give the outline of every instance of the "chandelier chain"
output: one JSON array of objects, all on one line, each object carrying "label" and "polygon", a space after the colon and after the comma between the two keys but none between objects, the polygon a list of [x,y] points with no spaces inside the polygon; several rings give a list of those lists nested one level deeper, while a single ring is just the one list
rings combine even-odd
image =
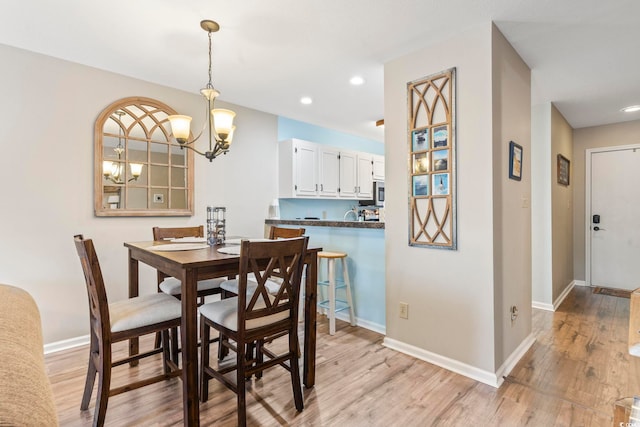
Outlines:
[{"label": "chandelier chain", "polygon": [[209,79],[207,87],[209,88],[213,88],[212,81],[212,34],[209,30],[208,34],[209,42],[209,60],[208,75]]}]

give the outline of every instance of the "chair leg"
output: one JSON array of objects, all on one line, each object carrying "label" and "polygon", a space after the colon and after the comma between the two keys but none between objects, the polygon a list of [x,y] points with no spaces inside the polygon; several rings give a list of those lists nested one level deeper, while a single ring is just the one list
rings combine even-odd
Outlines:
[{"label": "chair leg", "polygon": [[163,365],[164,373],[167,374],[170,372],[170,368],[167,362],[169,361],[171,356],[170,353],[170,343],[169,332],[168,330],[163,330],[161,333],[161,340],[163,359]]},{"label": "chair leg", "polygon": [[177,365],[175,366],[179,366],[179,348],[178,350],[180,338],[178,332],[178,328],[171,328],[171,338],[170,342],[171,348],[171,355],[172,361]]},{"label": "chair leg", "polygon": [[336,292],[335,269],[335,264],[334,259],[328,259],[329,277],[329,311],[328,315],[329,319],[329,335],[335,335],[336,329],[335,315],[336,305]]},{"label": "chair leg", "polygon": [[205,323],[205,319],[202,315],[200,320],[201,332],[201,349],[200,372],[200,401],[204,403],[208,400],[209,388],[208,389],[209,381],[209,377],[205,368],[209,367],[210,353],[210,327]]},{"label": "chair leg", "polygon": [[292,332],[289,336],[290,370],[295,406],[298,412],[302,411],[304,407],[303,397],[302,393],[298,359],[299,343],[297,337]]},{"label": "chair leg", "polygon": [[343,280],[345,284],[346,290],[346,298],[349,305],[349,309],[350,321],[351,326],[356,326],[355,319],[355,314],[353,301],[352,294],[351,285],[349,277],[346,257],[342,258]]},{"label": "chair leg", "polygon": [[156,332],[155,337],[154,345],[154,349],[156,349],[160,348],[161,342],[161,334],[160,332]]},{"label": "chair leg", "polygon": [[93,426],[103,426],[105,420],[108,401],[110,388],[111,372],[111,347],[105,348],[100,348],[101,353],[99,356],[98,386],[94,413]]},{"label": "chair leg", "polygon": [[[262,364],[264,360],[264,356],[262,351],[264,344],[264,340],[258,340],[256,344],[255,353],[256,351],[256,365],[259,365],[258,366]],[[261,379],[263,375],[263,371],[259,371],[255,373],[256,379]]]},{"label": "chair leg", "polygon": [[238,421],[238,427],[246,427],[246,393],[245,356],[246,346],[238,344],[236,357],[237,367],[236,373],[237,375],[237,399]]},{"label": "chair leg", "polygon": [[87,374],[86,378],[84,391],[83,396],[81,403],[81,410],[87,410],[89,405],[97,371],[94,361],[93,355],[99,351],[97,339],[92,330],[90,341],[90,350]]}]

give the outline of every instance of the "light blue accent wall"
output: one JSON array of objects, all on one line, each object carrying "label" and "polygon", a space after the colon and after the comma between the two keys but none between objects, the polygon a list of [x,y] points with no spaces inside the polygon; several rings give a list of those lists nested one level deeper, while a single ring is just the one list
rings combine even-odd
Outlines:
[{"label": "light blue accent wall", "polygon": [[360,151],[380,155],[384,155],[384,143],[368,139],[326,128],[282,117],[278,117],[278,141],[295,138],[317,143],[330,145],[347,150]]},{"label": "light blue accent wall", "polygon": [[[386,329],[385,296],[385,266],[384,229],[369,229],[326,227],[305,227],[310,246],[319,246],[328,251],[340,251],[348,253],[347,266],[352,287],[352,293],[356,317],[361,326],[383,333]],[[326,261],[322,261],[318,271],[319,280],[327,280]],[[336,266],[336,277],[342,280],[342,268],[339,261]],[[324,292],[324,295],[318,295],[318,302],[326,298],[326,287],[319,287],[318,292]],[[338,290],[337,297],[346,301],[344,290]],[[339,313],[343,316],[348,316],[348,310]]]},{"label": "light blue accent wall", "polygon": [[[310,245],[320,246],[325,250],[346,252],[348,256],[348,267],[352,285],[356,317],[362,326],[384,333],[386,329],[385,280],[385,259],[384,230],[334,227],[305,227],[306,233],[310,238]],[[384,155],[384,145],[380,142],[359,137],[283,117],[278,117],[278,141],[294,138],[329,145],[343,149]],[[309,217],[332,220],[341,220],[347,210],[359,203],[353,200],[299,199],[280,199],[280,215],[282,219],[291,219]],[[342,277],[342,268],[337,268],[338,277]],[[319,270],[319,277],[323,278],[326,272]],[[337,296],[344,299],[343,290]],[[341,316],[348,315],[348,311],[342,311]]]}]

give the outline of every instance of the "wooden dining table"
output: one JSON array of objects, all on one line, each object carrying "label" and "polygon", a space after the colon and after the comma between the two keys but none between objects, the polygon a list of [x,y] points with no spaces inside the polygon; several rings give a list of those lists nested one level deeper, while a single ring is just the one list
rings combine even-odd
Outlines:
[{"label": "wooden dining table", "polygon": [[[208,246],[201,249],[172,251],[157,251],[158,245],[171,244],[167,241],[146,241],[142,242],[124,242],[129,252],[129,298],[137,297],[139,293],[139,261],[181,281],[181,295],[182,311],[181,332],[183,400],[184,425],[193,426],[199,425],[198,370],[197,285],[198,280],[238,275],[240,255],[222,253],[217,250],[230,245]],[[306,270],[304,316],[304,326],[303,383],[308,388],[313,387],[315,383],[316,327],[317,277],[317,253],[323,248],[308,248],[305,259]],[[138,354],[138,339],[130,340],[129,354]]]}]

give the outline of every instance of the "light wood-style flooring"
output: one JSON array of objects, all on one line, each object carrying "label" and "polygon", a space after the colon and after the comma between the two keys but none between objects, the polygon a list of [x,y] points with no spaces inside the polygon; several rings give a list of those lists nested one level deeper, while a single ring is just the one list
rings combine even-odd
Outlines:
[{"label": "light wood-style flooring", "polygon": [[[316,387],[304,391],[306,409],[298,414],[294,408],[288,372],[278,367],[266,371],[262,379],[252,383],[248,389],[247,406],[248,424],[258,426],[521,426],[612,426],[613,404],[618,399],[640,393],[640,358],[631,357],[627,351],[629,299],[591,293],[590,288],[576,287],[555,313],[534,309],[533,328],[536,341],[500,387],[496,389],[384,347],[382,335],[339,321],[336,336],[328,336],[325,317],[319,316]],[[181,380],[174,379],[112,397],[107,410],[107,426],[166,426],[182,424]],[[91,426],[94,406],[82,413],[79,409],[86,371],[87,347],[47,355],[46,359],[61,426]],[[232,426],[236,424],[236,401],[234,393],[212,380],[209,401],[201,406],[201,425]],[[159,371],[159,360],[145,359],[138,368],[120,367],[114,371],[116,385],[124,379]]]}]

